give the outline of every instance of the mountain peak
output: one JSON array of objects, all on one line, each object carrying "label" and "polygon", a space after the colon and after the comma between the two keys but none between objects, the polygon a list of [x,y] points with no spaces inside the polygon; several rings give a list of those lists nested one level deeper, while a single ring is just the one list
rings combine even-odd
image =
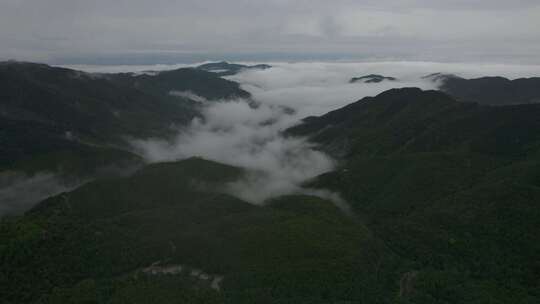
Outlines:
[{"label": "mountain peak", "polygon": [[396,88],[385,91],[375,96],[375,100],[403,100],[407,99],[412,101],[420,98],[424,99],[425,98],[437,98],[452,99],[448,95],[440,91],[434,90],[423,90],[417,87],[407,87],[403,88]]},{"label": "mountain peak", "polygon": [[379,83],[383,81],[394,81],[398,80],[394,77],[387,77],[382,75],[376,74],[369,74],[371,75],[367,75],[359,77],[354,77],[350,79],[349,83],[363,82],[364,83]]},{"label": "mountain peak", "polygon": [[230,63],[226,61],[221,61],[217,62],[206,63],[195,67],[195,69],[210,72],[216,73],[220,76],[229,76],[237,74],[242,71],[247,70],[264,70],[272,67],[266,64],[248,65],[239,64],[235,63]]}]

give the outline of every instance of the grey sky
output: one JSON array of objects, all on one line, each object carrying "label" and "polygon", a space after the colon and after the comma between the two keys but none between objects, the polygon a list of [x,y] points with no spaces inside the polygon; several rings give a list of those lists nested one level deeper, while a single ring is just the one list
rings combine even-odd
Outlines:
[{"label": "grey sky", "polygon": [[364,59],[371,58],[450,61],[490,61],[526,63],[540,63],[540,0],[443,0],[333,0],[184,0],[180,1],[164,0],[108,0],[0,0],[0,59],[10,58],[61,63],[117,63],[164,61],[217,59],[223,57],[253,60],[269,58],[274,59]]}]

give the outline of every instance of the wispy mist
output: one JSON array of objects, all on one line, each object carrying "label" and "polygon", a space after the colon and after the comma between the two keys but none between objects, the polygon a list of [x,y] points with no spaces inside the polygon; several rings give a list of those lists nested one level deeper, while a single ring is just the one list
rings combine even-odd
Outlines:
[{"label": "wispy mist", "polygon": [[47,172],[41,172],[30,176],[24,173],[7,171],[0,173],[0,217],[8,215],[17,215],[29,209],[37,203],[51,196],[74,189],[83,182],[77,181],[67,181],[55,173]]},{"label": "wispy mist", "polygon": [[204,119],[195,119],[188,128],[181,130],[176,138],[171,141],[157,139],[132,142],[137,151],[151,161],[175,160],[195,156],[249,169],[246,179],[229,185],[228,190],[241,198],[254,203],[261,203],[267,198],[282,194],[302,192],[300,184],[308,178],[318,175],[332,169],[334,163],[329,157],[313,149],[311,145],[302,139],[282,137],[279,132],[295,121],[288,110],[284,108],[263,104],[256,108],[251,107],[245,100],[232,101],[208,104],[203,113]]}]

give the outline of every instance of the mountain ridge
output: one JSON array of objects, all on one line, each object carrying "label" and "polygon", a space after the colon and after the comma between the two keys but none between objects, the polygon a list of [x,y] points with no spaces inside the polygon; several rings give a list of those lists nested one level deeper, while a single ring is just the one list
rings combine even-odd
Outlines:
[{"label": "mountain ridge", "polygon": [[[181,69],[163,72],[154,75],[110,74],[94,74],[42,64],[9,61],[0,63],[0,81],[3,85],[3,89],[0,93],[0,119],[2,138],[0,142],[0,150],[3,156],[0,168],[17,168],[28,159],[47,154],[53,154],[62,146],[66,148],[65,152],[77,158],[79,149],[92,149],[97,146],[114,150],[128,150],[126,138],[166,137],[176,133],[171,126],[180,126],[188,124],[193,118],[200,115],[200,102],[189,99],[186,95],[179,96],[171,94],[171,91],[187,91],[200,95],[208,100],[222,100],[234,98],[250,99],[250,94],[240,89],[237,83],[223,79],[212,73],[191,69]],[[53,171],[63,162],[53,155],[49,166]],[[37,131],[32,133],[30,125]],[[48,148],[49,143],[56,143]]]},{"label": "mountain ridge", "polygon": [[476,102],[481,104],[498,106],[523,104],[540,103],[540,77],[519,78],[511,80],[507,78],[498,76],[488,76],[477,78],[467,79],[451,74],[436,73],[423,77],[439,84],[439,89],[449,94],[460,101],[469,101]]},{"label": "mountain ridge", "polygon": [[226,61],[221,61],[219,62],[213,62],[200,65],[196,67],[196,69],[215,73],[220,76],[230,76],[235,75],[243,71],[248,70],[265,70],[273,67],[271,65],[265,64],[247,65],[230,63]]}]

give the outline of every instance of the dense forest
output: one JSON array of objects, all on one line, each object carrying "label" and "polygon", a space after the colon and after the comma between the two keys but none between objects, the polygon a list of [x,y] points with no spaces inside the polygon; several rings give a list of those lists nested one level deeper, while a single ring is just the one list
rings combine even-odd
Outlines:
[{"label": "dense forest", "polygon": [[[152,136],[172,133],[171,124],[184,125],[201,114],[200,102],[170,91],[191,92],[213,103],[239,97],[257,108],[252,96],[238,84],[208,70],[230,68],[228,76],[242,69],[265,70],[271,66],[206,66],[150,74],[93,74],[35,64],[0,63],[1,96],[0,136],[0,170],[32,173],[61,168],[66,177],[80,176],[93,177],[79,187],[45,199],[20,216],[6,216],[0,220],[0,303],[538,303],[540,299],[540,138],[540,105],[524,102],[513,106],[470,101],[468,90],[458,97],[459,86],[447,84],[442,91],[426,91],[416,88],[393,89],[322,115],[309,117],[281,134],[287,138],[306,138],[312,146],[337,160],[335,169],[303,182],[304,193],[274,196],[258,206],[244,200],[227,190],[230,183],[250,177],[250,170],[197,157],[150,164],[127,148],[126,135]],[[132,168],[129,174],[97,175],[96,168],[112,165]],[[343,200],[317,196],[317,190],[332,191]]]}]

